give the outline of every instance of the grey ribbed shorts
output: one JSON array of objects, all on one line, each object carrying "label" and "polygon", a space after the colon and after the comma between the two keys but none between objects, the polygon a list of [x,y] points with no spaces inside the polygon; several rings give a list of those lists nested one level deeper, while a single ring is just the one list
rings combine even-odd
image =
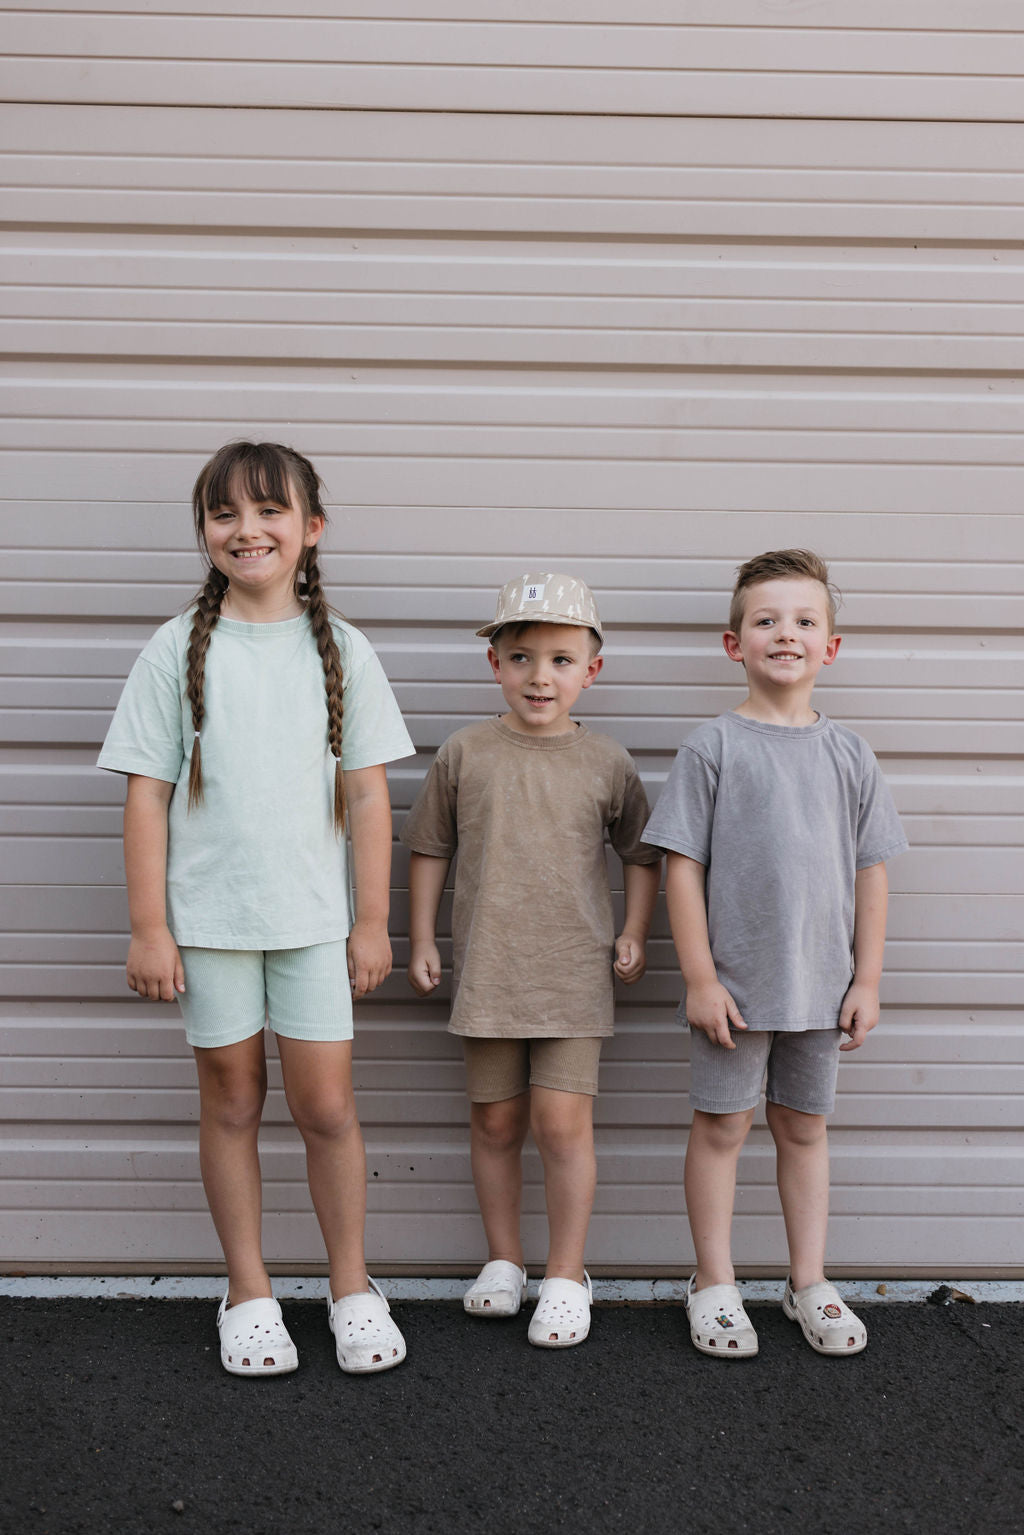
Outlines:
[{"label": "grey ribbed shorts", "polygon": [[730,1050],[710,1041],[703,1031],[690,1028],[690,1106],[705,1113],[720,1114],[742,1112],[754,1107],[759,1101],[763,1084],[767,1100],[804,1113],[818,1115],[830,1113],[834,1107],[841,1032],[838,1027],[799,1032],[731,1031],[736,1050]]},{"label": "grey ribbed shorts", "polygon": [[296,948],[258,951],[180,947],[186,990],[177,998],[184,1018],[188,1043],[194,1047],[215,1048],[237,1043],[262,1031],[267,1021],[277,1034],[301,1040],[346,1041],[353,1037],[351,987],[347,965],[347,940]]},{"label": "grey ribbed shorts", "polygon": [[467,1093],[472,1102],[482,1103],[503,1101],[519,1096],[533,1085],[596,1097],[599,1060],[602,1042],[600,1037],[494,1039],[462,1036],[466,1068]]}]

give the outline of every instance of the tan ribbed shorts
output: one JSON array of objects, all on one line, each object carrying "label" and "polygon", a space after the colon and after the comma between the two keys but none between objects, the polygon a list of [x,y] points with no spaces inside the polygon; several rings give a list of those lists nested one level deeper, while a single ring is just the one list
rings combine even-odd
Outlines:
[{"label": "tan ribbed shorts", "polygon": [[598,1068],[602,1042],[600,1037],[494,1039],[462,1036],[468,1096],[473,1103],[499,1102],[519,1096],[535,1085],[560,1091],[597,1096]]}]

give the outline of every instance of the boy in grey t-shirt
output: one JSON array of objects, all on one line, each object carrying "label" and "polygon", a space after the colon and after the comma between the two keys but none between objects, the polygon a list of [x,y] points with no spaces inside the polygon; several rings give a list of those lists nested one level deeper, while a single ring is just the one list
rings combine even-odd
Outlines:
[{"label": "boy in grey t-shirt", "polygon": [[818,1353],[851,1355],[866,1347],[866,1330],[824,1276],[829,1180],[826,1116],[833,1107],[839,1052],[857,1049],[878,1021],[887,896],[885,860],[908,847],[889,792],[867,743],[812,708],[811,695],[820,668],[835,661],[841,638],[834,631],[835,600],[825,563],[805,550],[762,554],[739,568],[724,645],[728,656],[745,668],[749,695],[735,710],[697,728],[683,745],[643,838],[668,852],[667,896],[672,931],[685,984],[681,1013],[691,1030],[691,1101],[694,1111],[685,1169],[686,1201],[698,1264],[686,1295],[692,1341],[699,1351],[729,1359],[755,1355],[758,1342],[733,1279],[731,1231],[737,1164],[767,1072],[766,1117],[777,1149],[777,1177],[791,1259],[783,1306]]}]

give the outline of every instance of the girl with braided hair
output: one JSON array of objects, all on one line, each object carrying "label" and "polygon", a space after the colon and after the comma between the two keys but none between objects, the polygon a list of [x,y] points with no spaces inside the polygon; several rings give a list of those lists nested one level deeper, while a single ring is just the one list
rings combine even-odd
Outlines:
[{"label": "girl with braided hair", "polygon": [[[131,930],[126,980],[142,999],[179,1001],[200,1078],[200,1171],[229,1276],[218,1319],[222,1365],[232,1374],[259,1376],[295,1370],[298,1357],[271,1289],[261,1250],[261,1184],[257,1138],[266,1093],[265,1022],[276,1032],[287,1104],[305,1143],[308,1184],[330,1261],[329,1320],[342,1370],[363,1373],[391,1368],[405,1358],[405,1343],[364,1263],[365,1154],[352,1091],[352,1002],[379,987],[392,968],[387,925],[392,831],[385,764],[414,752],[381,665],[365,637],[327,608],[316,551],[326,524],[319,477],[306,457],[278,444],[238,442],[223,447],[200,472],[192,495],[196,535],[209,572],[191,608],[159,629],[133,666],[98,765],[127,775],[124,838]],[[346,832],[351,842],[356,901],[350,922]]]}]

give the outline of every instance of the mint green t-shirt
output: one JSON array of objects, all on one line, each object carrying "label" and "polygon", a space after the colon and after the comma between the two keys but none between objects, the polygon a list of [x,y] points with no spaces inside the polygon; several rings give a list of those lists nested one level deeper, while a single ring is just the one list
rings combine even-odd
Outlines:
[{"label": "mint green t-shirt", "polygon": [[[294,948],[344,939],[350,927],[346,846],[333,830],[334,761],[327,746],[327,711],[323,670],[307,615],[277,623],[253,624],[221,617],[213,631],[207,655],[202,736],[204,804],[187,809],[187,787],[194,734],[186,690],[186,655],[192,612],[165,623],[146,645],[130,673],[97,763],[101,768],[160,779],[176,786],[170,800],[167,885],[168,925],[178,945],[234,949]],[[342,659],[344,699],[342,766],[351,771],[409,756],[415,752],[383,670],[366,637],[343,620],[331,620]]]}]

